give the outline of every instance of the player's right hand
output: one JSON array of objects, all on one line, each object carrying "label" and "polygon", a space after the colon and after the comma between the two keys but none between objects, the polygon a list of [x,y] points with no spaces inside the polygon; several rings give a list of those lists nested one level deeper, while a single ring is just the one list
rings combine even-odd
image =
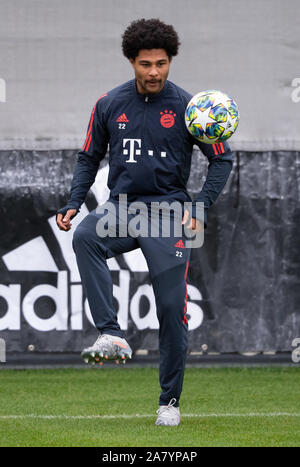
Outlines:
[{"label": "player's right hand", "polygon": [[76,209],[68,209],[65,215],[58,213],[56,219],[57,224],[60,230],[67,231],[69,231],[70,230],[72,225],[70,222],[72,218],[76,215],[77,211]]}]

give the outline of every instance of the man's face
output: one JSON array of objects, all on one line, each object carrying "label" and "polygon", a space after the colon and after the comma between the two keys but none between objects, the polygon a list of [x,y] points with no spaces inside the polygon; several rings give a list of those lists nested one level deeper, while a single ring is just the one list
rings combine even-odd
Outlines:
[{"label": "man's face", "polygon": [[138,92],[142,94],[155,94],[160,92],[163,88],[168,75],[171,62],[165,50],[163,49],[150,49],[152,50],[143,49],[139,51],[139,55],[134,59],[129,59],[134,69],[137,85]]}]

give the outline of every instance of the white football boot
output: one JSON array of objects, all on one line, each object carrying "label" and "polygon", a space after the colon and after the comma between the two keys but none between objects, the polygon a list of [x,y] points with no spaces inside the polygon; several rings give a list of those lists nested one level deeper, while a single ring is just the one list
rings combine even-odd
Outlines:
[{"label": "white football boot", "polygon": [[169,403],[168,405],[161,405],[157,411],[158,416],[156,421],[155,423],[156,425],[165,426],[175,426],[179,425],[181,420],[180,417],[180,412],[178,407],[174,407],[175,402],[176,404],[176,399],[172,398]]},{"label": "white football boot", "polygon": [[127,358],[131,359],[132,355],[132,351],[129,345],[126,340],[120,337],[107,334],[100,334],[93,346],[87,348],[82,351],[81,355],[86,364],[87,363],[95,364],[97,363],[101,365],[104,361],[111,360],[115,360],[117,364],[121,362],[125,363]]}]

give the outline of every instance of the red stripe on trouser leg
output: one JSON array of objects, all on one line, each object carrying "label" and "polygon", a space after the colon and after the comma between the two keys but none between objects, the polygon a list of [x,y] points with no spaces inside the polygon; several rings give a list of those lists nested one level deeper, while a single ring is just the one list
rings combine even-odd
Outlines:
[{"label": "red stripe on trouser leg", "polygon": [[[188,321],[186,316],[187,308],[187,302],[188,294],[187,285],[187,281],[186,284],[186,293],[185,297],[184,312],[183,324],[188,324]],[[188,269],[189,265],[189,261],[187,261],[187,263],[185,273],[185,279],[186,281]]]},{"label": "red stripe on trouser leg", "polygon": [[187,288],[187,283],[186,286],[186,293],[185,300],[184,313],[183,324],[188,324],[188,321],[186,316],[187,306],[187,295],[188,297]]},{"label": "red stripe on trouser leg", "polygon": [[224,148],[223,143],[220,143],[221,151],[222,155],[225,151]]},{"label": "red stripe on trouser leg", "polygon": [[184,277],[186,280],[187,276],[189,264],[189,261],[187,261],[185,273]]}]

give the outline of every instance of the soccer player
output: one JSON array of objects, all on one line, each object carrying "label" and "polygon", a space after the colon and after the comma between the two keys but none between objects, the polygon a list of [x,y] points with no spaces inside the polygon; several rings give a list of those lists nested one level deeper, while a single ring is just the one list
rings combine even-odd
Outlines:
[{"label": "soccer player", "polygon": [[[93,346],[83,350],[82,355],[86,362],[101,362],[106,359],[125,360],[131,357],[132,352],[118,324],[116,311],[113,305],[112,281],[106,259],[140,247],[146,259],[155,296],[159,329],[159,341],[160,363],[159,376],[161,388],[156,424],[176,426],[180,423],[179,402],[182,388],[187,349],[188,320],[186,316],[187,298],[187,287],[186,280],[191,249],[184,231],[185,227],[198,233],[206,224],[206,212],[221,192],[231,171],[233,156],[227,143],[206,145],[196,141],[187,131],[184,120],[185,108],[192,96],[167,79],[172,59],[177,54],[180,43],[177,33],[171,25],[167,25],[157,19],[142,19],[130,23],[122,37],[122,50],[132,66],[135,75],[133,79],[102,95],[93,108],[83,148],[79,153],[72,181],[70,197],[66,206],[58,211],[57,218],[58,227],[65,232],[71,229],[71,220],[77,213],[95,179],[100,162],[105,156],[109,147],[109,167],[108,186],[110,194],[105,211],[97,209],[88,214],[74,232],[73,243],[79,270],[94,322],[100,334]],[[128,228],[135,215],[133,211],[124,212],[119,203],[121,195],[126,195],[126,208],[136,202],[143,203],[147,208],[158,203],[179,203],[182,208],[180,215],[181,232],[171,230],[168,236],[161,234],[162,220],[159,216],[159,235],[137,235],[135,230]],[[197,144],[208,160],[208,170],[205,182],[192,206],[191,217],[184,208],[184,203],[192,201],[185,187],[189,177],[193,144]],[[107,223],[108,212],[116,217],[116,228],[111,228],[111,235],[100,235]],[[146,226],[151,224],[151,214],[146,210],[140,209],[139,222]],[[204,203],[205,220],[197,218],[196,202]],[[169,214],[174,221],[178,212]]]}]

